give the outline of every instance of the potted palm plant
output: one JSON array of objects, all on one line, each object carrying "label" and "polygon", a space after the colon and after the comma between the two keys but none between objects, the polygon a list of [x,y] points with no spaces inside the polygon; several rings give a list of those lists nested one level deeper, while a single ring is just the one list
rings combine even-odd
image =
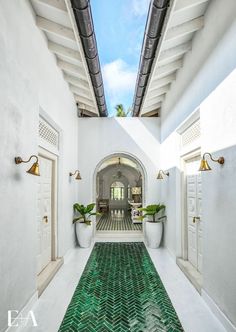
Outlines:
[{"label": "potted palm plant", "polygon": [[76,215],[72,222],[76,224],[76,233],[78,242],[80,246],[81,247],[86,248],[90,247],[92,241],[93,233],[93,229],[92,225],[91,216],[101,215],[99,214],[101,213],[93,212],[96,203],[92,203],[86,206],[83,205],[76,202],[73,206],[74,212]]},{"label": "potted palm plant", "polygon": [[158,248],[160,245],[162,237],[163,229],[163,222],[166,217],[167,216],[163,216],[163,213],[165,209],[165,205],[161,204],[154,204],[152,205],[148,205],[147,207],[143,208],[139,208],[139,210],[144,212],[144,213],[140,218],[140,220],[146,219],[145,230],[145,235],[148,247],[153,248]]}]

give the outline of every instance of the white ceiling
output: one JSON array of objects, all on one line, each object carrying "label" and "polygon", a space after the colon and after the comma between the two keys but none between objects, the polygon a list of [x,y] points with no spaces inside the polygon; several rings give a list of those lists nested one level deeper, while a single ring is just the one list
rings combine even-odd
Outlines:
[{"label": "white ceiling", "polygon": [[[118,166],[119,161],[119,157],[113,157],[108,160],[104,161],[102,165],[100,166],[99,171],[103,170],[105,168],[113,165],[117,165]],[[120,164],[122,165],[129,166],[138,170],[139,168],[137,164],[133,161],[129,159],[124,157],[120,157]]]}]

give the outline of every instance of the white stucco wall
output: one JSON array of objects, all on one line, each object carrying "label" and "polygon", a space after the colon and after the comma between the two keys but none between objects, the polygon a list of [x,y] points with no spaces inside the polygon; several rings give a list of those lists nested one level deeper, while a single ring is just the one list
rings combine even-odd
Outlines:
[{"label": "white stucco wall", "polygon": [[146,189],[145,198],[147,203],[152,203],[160,200],[160,193],[156,178],[157,172],[159,165],[159,150],[160,146],[159,141],[160,132],[159,123],[159,119],[150,118],[82,118],[78,119],[79,127],[78,131],[79,133],[79,168],[81,172],[82,179],[79,184],[79,200],[86,204],[95,200],[94,175],[94,170],[101,161],[108,156],[115,153],[127,153],[136,158],[143,164],[147,176],[145,185]]},{"label": "white stucco wall", "polygon": [[[236,194],[235,160],[236,156],[235,144],[236,112],[235,86],[236,48],[235,38],[236,32],[236,2],[229,0],[226,7],[225,1],[213,0],[205,16],[205,27],[198,34],[193,43],[192,51],[188,53],[184,60],[184,67],[178,72],[176,82],[172,86],[162,111],[161,130],[161,168],[170,170],[170,178],[161,182],[161,192],[163,201],[167,206],[168,223],[165,228],[165,244],[176,257],[181,256],[181,200],[179,194],[181,190],[181,178],[180,149],[175,130],[194,110],[200,107],[200,113],[202,132],[202,153],[209,151],[226,157],[226,163],[222,169],[216,164],[212,165],[213,171],[203,174],[202,184],[203,190],[204,249],[203,258],[203,288],[224,314],[236,325],[236,287],[234,282],[236,274],[236,262],[234,258],[236,238],[236,211],[234,205],[234,198]],[[173,212],[176,208],[176,220]],[[172,239],[176,239],[175,247]]]},{"label": "white stucco wall", "polygon": [[36,290],[36,250],[37,182],[38,178],[25,173],[30,165],[14,165],[14,157],[19,155],[26,159],[32,154],[38,154],[38,120],[40,107],[54,120],[61,129],[63,136],[61,146],[63,153],[59,159],[59,176],[60,180],[58,233],[59,239],[59,255],[64,255],[67,250],[73,246],[74,240],[73,228],[71,224],[72,212],[72,205],[76,198],[76,181],[69,182],[68,172],[77,168],[77,120],[75,103],[67,85],[63,80],[61,71],[57,67],[54,56],[48,51],[46,41],[43,35],[35,25],[33,16],[28,1],[15,0],[7,1],[2,0],[0,14],[0,43],[1,47],[0,58],[0,90],[1,110],[0,133],[0,157],[1,161],[0,174],[0,218],[1,222],[0,243],[0,332],[7,327],[7,310],[13,309],[20,310]]},{"label": "white stucco wall", "polygon": [[212,0],[204,17],[204,27],[198,32],[193,41],[192,49],[184,58],[183,67],[177,73],[177,77],[176,81],[172,83],[171,88],[165,101],[162,108],[162,132],[161,130],[162,141],[166,139],[177,126],[190,114],[198,107],[201,103],[235,67],[235,63],[236,43],[234,42],[236,33],[236,0],[230,0],[225,1],[219,0]]},{"label": "white stucco wall", "polygon": [[212,152],[214,157],[225,156],[225,165],[222,167],[215,163],[211,163],[213,171],[203,174],[203,203],[202,208],[203,212],[204,232],[204,250],[203,269],[204,273],[203,286],[204,289],[232,322],[236,325],[236,261],[235,257],[236,249],[236,209],[235,205],[236,189],[236,100],[236,68],[201,105],[200,110],[202,126],[202,152]]}]

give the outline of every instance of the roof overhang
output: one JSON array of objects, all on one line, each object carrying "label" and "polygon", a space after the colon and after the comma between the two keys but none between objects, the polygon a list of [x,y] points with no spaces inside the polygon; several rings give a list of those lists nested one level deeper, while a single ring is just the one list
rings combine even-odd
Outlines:
[{"label": "roof overhang", "polygon": [[[107,112],[100,66],[97,50],[96,39],[94,33],[91,11],[89,1],[81,0],[74,1],[66,0],[30,0],[35,13],[37,26],[45,33],[48,44],[48,49],[55,55],[58,67],[62,70],[64,78],[68,84],[79,110],[78,114],[82,116],[86,114],[86,116],[107,116]],[[83,39],[87,36],[82,35],[82,26],[85,32],[87,32],[88,28],[92,28],[92,42],[86,44]],[[96,54],[94,58],[89,56],[89,47],[93,49]],[[80,20],[78,23],[78,15],[80,15]],[[82,7],[82,14],[79,12]],[[99,75],[99,83],[97,78]]]},{"label": "roof overhang", "polygon": [[[162,20],[159,42],[154,45],[152,51],[154,56],[148,69],[146,79],[143,85],[139,83],[141,75],[144,71],[143,65],[145,56],[145,53],[142,51],[138,76],[134,100],[133,111],[133,116],[159,116],[161,111],[162,104],[168,96],[168,92],[171,87],[171,83],[176,80],[177,71],[182,67],[185,54],[191,50],[192,42],[196,32],[204,26],[204,16],[210,0],[170,0],[164,21]],[[149,12],[144,41],[143,45],[143,51],[147,46],[147,36],[151,24],[156,25],[160,24],[159,18],[153,16],[154,5],[155,1],[152,1]]]}]

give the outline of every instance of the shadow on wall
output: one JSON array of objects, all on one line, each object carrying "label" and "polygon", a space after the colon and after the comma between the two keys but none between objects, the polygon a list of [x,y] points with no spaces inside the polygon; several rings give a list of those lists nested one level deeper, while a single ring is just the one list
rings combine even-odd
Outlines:
[{"label": "shadow on wall", "polygon": [[[153,164],[158,165],[159,157],[157,151],[157,147],[160,144],[158,132],[158,128],[156,122],[152,125],[149,119],[142,119],[142,120],[134,118],[115,118],[116,121],[129,136],[131,140],[138,145],[138,148],[142,150],[147,157]],[[136,122],[134,126],[134,121]]]}]

